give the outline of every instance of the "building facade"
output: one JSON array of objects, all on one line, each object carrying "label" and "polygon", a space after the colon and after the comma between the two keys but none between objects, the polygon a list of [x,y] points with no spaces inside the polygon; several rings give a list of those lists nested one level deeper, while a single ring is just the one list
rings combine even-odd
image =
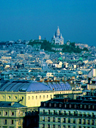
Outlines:
[{"label": "building facade", "polygon": [[21,104],[16,102],[12,102],[0,101],[0,128],[23,128],[23,122],[24,124],[23,120],[24,122],[23,118],[25,117],[25,112],[26,114],[27,110],[26,106],[21,105]]},{"label": "building facade", "polygon": [[70,85],[68,84],[63,84],[65,83],[59,84],[46,84],[37,82],[29,81],[8,81],[10,82],[6,82],[1,85],[0,92],[0,101],[3,101],[18,102],[23,105],[29,107],[38,108],[41,104],[42,101],[46,101],[52,98],[54,98],[54,95],[57,94],[63,93],[65,94],[72,93],[72,90]]},{"label": "building facade", "polygon": [[42,102],[42,103],[39,109],[39,128],[96,128],[96,100],[90,99],[92,100],[84,98],[80,99],[74,99],[76,100],[71,99],[67,99],[67,98],[65,99],[53,99],[49,101],[45,102]]}]

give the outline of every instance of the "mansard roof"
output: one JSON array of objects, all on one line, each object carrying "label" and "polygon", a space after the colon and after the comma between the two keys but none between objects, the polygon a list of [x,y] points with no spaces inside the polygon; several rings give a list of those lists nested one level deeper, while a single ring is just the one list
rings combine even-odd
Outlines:
[{"label": "mansard roof", "polygon": [[49,83],[47,84],[34,81],[30,81],[26,80],[24,81],[9,81],[2,84],[0,88],[0,91],[8,91],[19,92],[17,91],[22,92],[29,92],[34,91],[32,92],[37,91],[54,91],[52,90],[57,91],[61,91],[59,90],[63,91],[67,90],[71,90],[71,88],[70,84],[66,83],[61,82],[63,83]]}]

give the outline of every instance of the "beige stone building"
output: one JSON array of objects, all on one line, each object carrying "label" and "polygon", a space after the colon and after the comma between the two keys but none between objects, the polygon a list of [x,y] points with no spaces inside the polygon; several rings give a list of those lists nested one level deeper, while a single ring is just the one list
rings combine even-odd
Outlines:
[{"label": "beige stone building", "polygon": [[23,105],[29,107],[38,107],[40,106],[42,101],[46,101],[52,98],[54,98],[54,95],[57,94],[65,94],[72,93],[71,87],[68,83],[68,85],[63,83],[59,84],[52,84],[48,85],[43,83],[28,81],[9,81],[11,82],[7,82],[2,85],[1,84],[0,93],[0,101],[3,101],[18,102]]},{"label": "beige stone building", "polygon": [[23,128],[23,119],[25,116],[26,110],[27,112],[27,107],[22,105],[21,104],[16,102],[12,102],[0,101],[0,128]]}]

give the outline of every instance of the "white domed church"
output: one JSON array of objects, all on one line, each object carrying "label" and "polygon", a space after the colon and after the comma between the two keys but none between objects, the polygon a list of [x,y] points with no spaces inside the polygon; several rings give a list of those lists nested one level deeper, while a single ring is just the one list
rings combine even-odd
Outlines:
[{"label": "white domed church", "polygon": [[63,38],[61,33],[60,35],[60,31],[59,27],[58,27],[56,32],[52,39],[52,43],[56,45],[64,45],[64,38]]}]

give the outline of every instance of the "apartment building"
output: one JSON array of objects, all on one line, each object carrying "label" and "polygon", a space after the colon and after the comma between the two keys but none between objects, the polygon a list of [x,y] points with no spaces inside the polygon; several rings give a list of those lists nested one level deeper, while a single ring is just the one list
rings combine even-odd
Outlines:
[{"label": "apartment building", "polygon": [[21,103],[15,102],[10,102],[4,101],[0,101],[0,128],[23,128],[23,124],[24,122],[23,118],[24,118],[27,111],[27,107],[20,104]]},{"label": "apartment building", "polygon": [[93,97],[87,98],[87,96],[83,96],[85,97],[79,97],[76,99],[60,98],[52,99],[48,101],[44,102],[42,102],[40,107],[39,108],[39,128],[96,128],[96,99],[92,98]]}]

